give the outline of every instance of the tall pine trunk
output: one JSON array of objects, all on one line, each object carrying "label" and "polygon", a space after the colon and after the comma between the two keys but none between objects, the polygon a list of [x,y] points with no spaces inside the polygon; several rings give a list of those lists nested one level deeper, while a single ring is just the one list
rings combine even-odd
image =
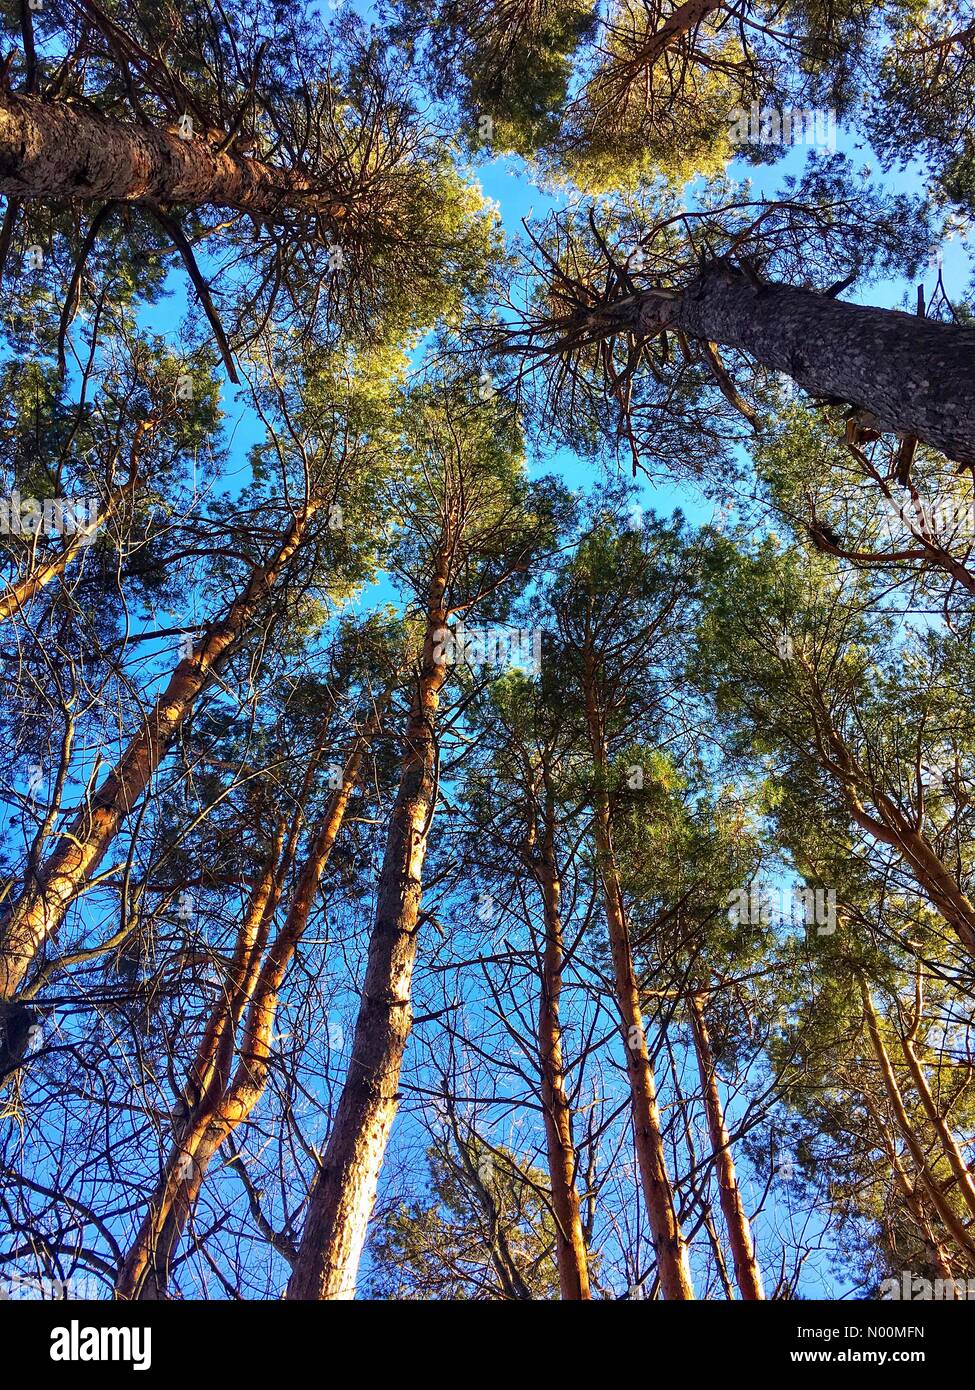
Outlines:
[{"label": "tall pine trunk", "polygon": [[20,899],[0,933],[0,999],[12,998],[43,943],[57,931],[72,900],[89,882],[124,821],[138,803],[199,696],[208,687],[251,624],[262,603],[302,543],[309,520],[320,504],[314,501],[306,504],[292,521],[272,561],[254,570],[245,588],[196,646],[191,656],[180,662],[144,724],[96,793],[82,807]]},{"label": "tall pine trunk", "polygon": [[693,992],[688,996],[688,1010],[694,1041],[711,1146],[715,1161],[720,1202],[733,1258],[736,1282],[742,1298],[746,1300],[762,1300],[765,1296],[749,1221],[743,1205],[717,1081],[717,1073],[703,1006],[703,996]]},{"label": "tall pine trunk", "polygon": [[917,1186],[912,1181],[902,1162],[892,1135],[871,1099],[867,1096],[864,1103],[877,1131],[881,1145],[893,1171],[896,1183],[901,1192],[908,1210],[915,1221],[928,1251],[940,1277],[951,1280],[954,1275],[948,1254],[931,1225]]},{"label": "tall pine trunk", "polygon": [[708,266],[691,286],[674,298],[641,293],[625,313],[648,336],[672,326],[691,339],[742,350],[766,368],[784,373],[814,397],[837,399],[872,413],[884,431],[913,435],[958,462],[975,465],[975,328],[933,321],[895,310],[859,306],[812,291],[775,283],[761,284],[720,260]]},{"label": "tall pine trunk", "polygon": [[613,968],[616,1001],[622,1030],[631,1098],[631,1109],[636,1154],[656,1258],[661,1289],[666,1299],[687,1300],[694,1299],[687,1244],[680,1225],[668,1171],[654,1075],[644,1030],[641,1005],[634,968],[627,915],[613,847],[610,806],[607,783],[608,761],[590,670],[586,684],[586,716],[596,780],[594,834]]},{"label": "tall pine trunk", "polygon": [[538,1040],[541,1074],[541,1088],[553,1211],[556,1225],[556,1251],[562,1300],[588,1300],[590,1296],[586,1243],[582,1225],[576,1180],[578,1170],[563,1058],[560,1007],[563,961],[563,943],[561,913],[561,886],[555,852],[555,815],[551,795],[547,790],[539,877],[544,907],[545,944],[538,1010]]},{"label": "tall pine trunk", "polygon": [[[838,785],[850,815],[857,825],[877,840],[892,847],[908,866],[923,894],[951,927],[966,950],[975,957],[975,905],[964,891],[957,877],[946,865],[930,841],[877,782],[876,777],[860,764],[833,719],[816,673],[801,653],[795,658],[803,667],[809,679],[816,727],[818,757],[823,768]],[[867,811],[866,800],[871,803],[873,811]]]},{"label": "tall pine trunk", "polygon": [[177,130],[121,122],[71,103],[0,92],[0,193],[21,200],[145,203],[194,207],[221,206],[252,212],[271,218],[283,207],[303,204],[337,220],[343,216],[343,204],[310,178],[221,148],[221,133],[187,130],[187,139]]},{"label": "tall pine trunk", "polygon": [[436,800],[436,735],[439,694],[447,676],[446,664],[437,657],[437,636],[446,626],[445,600],[451,545],[445,533],[428,593],[424,646],[404,740],[400,780],[389,823],[378,891],[377,907],[350,1060],[328,1143],[309,1195],[302,1237],[287,1296],[291,1300],[352,1299],[384,1156],[400,1098],[398,1088],[402,1061],[412,1022],[411,985],[417,950],[423,867]]},{"label": "tall pine trunk", "polygon": [[[265,1090],[279,992],[288,967],[307,926],[365,754],[380,725],[382,714],[377,708],[356,740],[343,769],[342,785],[331,796],[299,875],[282,928],[264,957],[268,923],[280,896],[275,857],[254,893],[239,936],[227,1005],[214,1010],[203,1035],[193,1071],[193,1081],[202,1098],[171,1150],[147,1212],[121,1270],[115,1291],[120,1298],[149,1300],[166,1297],[171,1266],[210,1164],[230,1135],[250,1116]],[[231,1083],[230,1070],[236,1030],[246,1006],[247,1010],[238,1066]]]},{"label": "tall pine trunk", "polygon": [[957,1189],[972,1219],[975,1219],[975,1179],[955,1136],[943,1115],[931,1091],[925,1072],[910,1038],[902,1038],[902,1049],[919,1098],[926,1115],[938,1137],[952,1172]]}]

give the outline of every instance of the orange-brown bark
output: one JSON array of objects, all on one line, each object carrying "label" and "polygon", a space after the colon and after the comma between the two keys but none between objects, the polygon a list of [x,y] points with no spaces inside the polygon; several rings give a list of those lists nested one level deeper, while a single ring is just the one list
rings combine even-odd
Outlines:
[{"label": "orange-brown bark", "polygon": [[868,987],[863,983],[861,988],[868,1033],[897,1126],[906,1144],[918,1173],[931,1198],[932,1204],[951,1236],[969,1261],[975,1257],[975,1241],[948,1200],[940,1183],[932,1171],[925,1152],[907,1112],[900,1087],[880,1031],[879,1022]]},{"label": "orange-brown bark", "polygon": [[383,1159],[399,1101],[398,1086],[402,1061],[412,1022],[411,985],[417,950],[423,867],[436,800],[436,734],[439,697],[448,669],[436,656],[436,634],[446,626],[445,596],[451,547],[445,535],[427,597],[424,645],[404,740],[399,786],[390,817],[379,885],[376,914],[352,1046],[352,1054],[329,1140],[309,1195],[303,1232],[287,1295],[290,1300],[353,1299],[359,1263],[376,1194]]},{"label": "orange-brown bark", "polygon": [[646,1040],[630,942],[629,925],[613,847],[610,805],[606,785],[608,767],[600,717],[590,671],[586,691],[586,711],[591,750],[597,778],[594,829],[599,871],[613,967],[615,992],[625,1049],[636,1154],[663,1294],[666,1299],[694,1299],[687,1244],[679,1222],[667,1165],[653,1070]]},{"label": "orange-brown bark", "polygon": [[93,530],[118,513],[126,501],[136,494],[140,483],[137,467],[138,452],[144,436],[153,429],[153,422],[145,420],[138,424],[133,441],[129,477],[122,486],[112,491],[92,528],[79,526],[57,553],[50,559],[35,566],[21,579],[10,585],[5,585],[0,598],[0,623],[8,620],[24,610],[31,600],[64,571],[76,556],[91,542]]},{"label": "orange-brown bark", "polygon": [[223,617],[211,626],[188,658],[180,662],[143,725],[97,792],[86,801],[14,908],[0,938],[0,999],[12,998],[43,943],[59,928],[69,904],[90,880],[125,819],[143,795],[183,722],[248,629],[263,601],[300,546],[310,519],[320,503],[307,502],[293,519],[272,561],[255,569],[243,591],[232,602]]},{"label": "orange-brown bark", "polygon": [[953,1132],[938,1107],[911,1039],[907,1037],[902,1039],[902,1049],[919,1098],[925,1113],[939,1139],[955,1180],[956,1187],[971,1216],[975,1219],[975,1181]]},{"label": "orange-brown bark", "polygon": [[762,1300],[765,1296],[749,1221],[743,1205],[718,1085],[716,1068],[704,1011],[702,996],[692,992],[688,998],[688,1010],[695,1045],[705,1110],[717,1177],[720,1203],[732,1252],[736,1282],[742,1298],[746,1300]]},{"label": "orange-brown bark", "polygon": [[[171,1151],[151,1202],[117,1281],[116,1294],[123,1298],[153,1299],[166,1297],[171,1262],[194,1207],[208,1167],[228,1137],[250,1116],[265,1090],[279,993],[291,960],[311,917],[322,877],[343,822],[363,758],[383,716],[378,708],[370,717],[345,763],[341,786],[333,792],[304,861],[280,931],[267,949],[269,923],[281,894],[276,852],[257,886],[239,934],[225,1002],[209,1018],[191,1073],[191,1091],[201,1097]],[[237,1069],[230,1078],[237,1029],[246,1008]]]},{"label": "orange-brown bark", "polygon": [[563,943],[561,913],[561,886],[555,852],[554,811],[551,798],[547,796],[539,878],[544,907],[545,942],[538,1010],[538,1040],[541,1074],[541,1088],[553,1211],[556,1225],[556,1249],[561,1296],[565,1300],[588,1300],[590,1296],[586,1242],[581,1220],[577,1181],[577,1164],[563,1058],[560,1007],[563,961]]}]

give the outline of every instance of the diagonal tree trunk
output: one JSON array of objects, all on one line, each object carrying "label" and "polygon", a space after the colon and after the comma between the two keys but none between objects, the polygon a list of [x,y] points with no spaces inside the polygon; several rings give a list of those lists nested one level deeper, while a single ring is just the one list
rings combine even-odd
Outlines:
[{"label": "diagonal tree trunk", "polygon": [[417,949],[423,866],[436,802],[436,735],[439,694],[447,675],[447,666],[437,658],[437,635],[446,628],[445,599],[454,528],[447,524],[438,554],[426,604],[426,631],[417,682],[404,739],[399,788],[391,813],[378,891],[377,909],[352,1047],[352,1055],[326,1149],[309,1195],[303,1232],[287,1295],[290,1300],[352,1299],[385,1151],[399,1102],[398,1085],[402,1061],[412,1022],[411,985]]},{"label": "diagonal tree trunk", "polygon": [[200,1098],[183,1125],[171,1149],[148,1208],[117,1280],[116,1294],[118,1298],[152,1300],[166,1298],[171,1264],[183,1231],[193,1211],[208,1165],[227,1132],[220,1113],[231,1062],[234,1033],[246,1000],[246,990],[253,985],[253,970],[275,903],[276,870],[280,839],[252,894],[240,928],[225,1004],[214,1009],[201,1038],[187,1090],[196,1090]]},{"label": "diagonal tree trunk", "polygon": [[[171,1265],[210,1164],[230,1135],[250,1116],[265,1090],[278,997],[288,967],[307,926],[364,757],[380,725],[385,702],[370,717],[346,761],[341,785],[331,796],[301,870],[282,928],[264,959],[268,924],[281,894],[277,850],[254,895],[239,936],[227,1004],[212,1013],[197,1053],[191,1081],[202,1098],[171,1151],[147,1212],[120,1273],[115,1292],[121,1298],[149,1300],[167,1297]],[[230,1069],[236,1030],[246,1007],[247,1011],[237,1070],[231,1082]]]},{"label": "diagonal tree trunk", "polygon": [[953,1132],[938,1107],[911,1039],[902,1037],[902,1049],[923,1109],[938,1137],[953,1174],[958,1191],[968,1210],[971,1218],[975,1220],[975,1179]]},{"label": "diagonal tree trunk", "polygon": [[110,493],[105,508],[91,525],[78,527],[53,558],[34,567],[20,580],[3,588],[0,598],[0,623],[7,621],[23,611],[33,598],[62,573],[72,561],[91,541],[96,530],[108,519],[117,514],[127,500],[136,495],[141,481],[138,474],[138,455],[142,439],[154,428],[152,420],[143,420],[137,425],[132,445],[129,477],[123,485]]},{"label": "diagonal tree trunk", "polygon": [[271,219],[285,207],[311,206],[318,215],[341,220],[345,205],[314,179],[220,148],[221,133],[199,132],[185,139],[178,131],[124,123],[70,103],[0,92],[0,194],[23,200],[145,203],[194,207],[221,206],[256,213]]},{"label": "diagonal tree trunk", "polygon": [[902,1093],[881,1034],[879,1022],[869,989],[865,982],[861,981],[861,990],[868,1033],[894,1117],[920,1177],[930,1196],[934,1207],[948,1231],[968,1261],[975,1259],[975,1238],[950,1204],[940,1183],[932,1171],[923,1147],[907,1112]]},{"label": "diagonal tree trunk", "polygon": [[[816,750],[820,764],[840,790],[849,813],[857,825],[879,841],[892,847],[907,864],[921,891],[952,928],[967,951],[975,956],[975,905],[964,891],[956,876],[945,864],[929,840],[859,763],[831,716],[817,676],[807,660],[800,654],[796,659],[802,664],[810,683],[810,693],[816,729]],[[867,810],[866,801],[872,805],[872,813]]]},{"label": "diagonal tree trunk", "polygon": [[932,1228],[919,1193],[903,1164],[892,1135],[870,1097],[865,1096],[865,1105],[877,1130],[881,1145],[889,1163],[908,1210],[915,1221],[940,1277],[951,1280],[954,1276],[947,1252]]},{"label": "diagonal tree trunk", "polygon": [[[632,32],[626,29],[618,30],[625,45],[623,51],[626,57],[618,57],[615,51],[610,51],[610,75],[616,83],[621,83],[623,75],[628,79],[628,84],[645,75],[661,56],[698,27],[706,18],[725,9],[724,0],[685,0],[675,7],[659,25],[644,36],[631,48]],[[616,76],[616,69],[622,69],[621,76]],[[610,33],[615,32],[610,22]]]},{"label": "diagonal tree trunk", "polygon": [[703,1006],[703,996],[692,991],[688,997],[688,1012],[693,1034],[711,1145],[715,1161],[720,1202],[732,1252],[736,1280],[741,1297],[746,1300],[762,1300],[765,1296],[749,1221],[742,1200],[717,1081],[717,1073]]},{"label": "diagonal tree trunk", "polygon": [[538,874],[544,905],[545,945],[538,1008],[538,1040],[541,1074],[541,1089],[549,1171],[556,1228],[556,1251],[562,1300],[588,1300],[590,1296],[586,1242],[582,1225],[577,1184],[577,1157],[573,1139],[571,1110],[566,1088],[559,1003],[562,983],[563,947],[561,912],[561,885],[555,851],[555,815],[552,795],[547,788],[541,849],[541,867]]},{"label": "diagonal tree trunk", "polygon": [[27,884],[0,935],[0,999],[12,998],[41,946],[60,926],[69,904],[90,880],[125,819],[139,801],[200,694],[208,687],[252,623],[263,602],[300,546],[309,522],[322,503],[311,500],[295,515],[271,561],[254,569],[246,586],[195,647],[191,656],[179,663],[149,716],[99,789],[83,806],[51,852],[34,881]]},{"label": "diagonal tree trunk", "polygon": [[761,284],[722,260],[708,266],[691,286],[672,298],[653,292],[638,295],[626,312],[640,333],[651,337],[670,325],[699,342],[714,343],[744,351],[766,368],[784,373],[813,396],[837,399],[872,413],[882,431],[913,435],[958,462],[975,466],[975,328],[937,322],[894,310],[860,306],[808,290],[775,283]]}]

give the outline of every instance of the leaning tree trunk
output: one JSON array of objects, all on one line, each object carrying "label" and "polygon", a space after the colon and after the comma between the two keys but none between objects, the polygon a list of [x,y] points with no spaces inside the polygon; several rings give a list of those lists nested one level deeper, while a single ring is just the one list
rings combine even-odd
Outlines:
[{"label": "leaning tree trunk", "polygon": [[940,1277],[951,1280],[954,1274],[948,1254],[930,1223],[917,1187],[911,1180],[887,1126],[870,1097],[865,1096],[865,1105],[877,1132],[880,1144],[888,1160],[906,1206],[914,1220]]},{"label": "leaning tree trunk", "polygon": [[35,566],[20,579],[4,588],[0,596],[0,624],[23,612],[30,603],[44,588],[65,571],[68,566],[92,541],[96,532],[106,520],[116,515],[127,500],[135,496],[141,483],[138,471],[138,455],[142,440],[155,427],[152,420],[143,420],[138,423],[132,445],[129,476],[126,482],[109,494],[105,508],[90,526],[79,526],[54,557]]},{"label": "leaning tree trunk", "polygon": [[351,1058],[326,1150],[311,1188],[298,1255],[286,1295],[291,1300],[353,1299],[358,1267],[377,1190],[381,1167],[399,1101],[398,1087],[401,1065],[412,1023],[411,984],[417,949],[423,866],[436,802],[436,730],[439,694],[447,676],[446,664],[437,660],[436,635],[446,627],[445,595],[451,547],[444,540],[428,595],[426,632],[418,679],[405,735],[399,787],[391,813],[378,891],[377,909],[353,1041]]},{"label": "leaning tree trunk", "polygon": [[[341,786],[334,791],[305,859],[282,927],[262,963],[269,921],[280,898],[279,874],[275,872],[277,853],[255,891],[238,940],[227,1007],[215,1009],[204,1032],[192,1073],[193,1085],[202,1097],[169,1155],[152,1200],[119,1275],[115,1293],[121,1298],[147,1300],[166,1298],[171,1266],[209,1166],[228,1137],[250,1116],[266,1087],[279,992],[288,968],[309,921],[366,752],[379,727],[384,706],[376,709],[357,738],[344,766]],[[246,1007],[247,1011],[237,1070],[231,1083],[230,1071],[235,1032]]]},{"label": "leaning tree trunk", "polygon": [[737,1285],[744,1300],[762,1300],[765,1296],[749,1221],[742,1200],[717,1081],[717,1074],[701,996],[693,992],[688,996],[688,1009],[695,1046],[710,1140],[715,1161],[720,1201],[732,1252]]},{"label": "leaning tree trunk", "polygon": [[723,0],[685,0],[677,5],[660,25],[639,39],[634,39],[632,47],[624,47],[621,56],[614,55],[608,66],[607,76],[612,79],[617,68],[622,68],[624,77],[629,77],[628,86],[641,78],[646,79],[646,73],[661,57],[694,31],[707,19],[725,8]]},{"label": "leaning tree trunk", "polygon": [[931,1125],[938,1137],[952,1172],[958,1192],[969,1212],[971,1218],[975,1220],[975,1179],[954,1133],[941,1112],[932,1093],[923,1067],[910,1038],[906,1037],[901,1039],[903,1052],[920,1101]]},{"label": "leaning tree trunk", "polygon": [[609,770],[590,678],[587,682],[586,713],[597,783],[594,828],[598,864],[613,967],[616,1000],[622,1030],[631,1098],[631,1108],[636,1154],[658,1268],[661,1289],[666,1299],[687,1300],[694,1299],[687,1244],[680,1225],[668,1171],[653,1069],[647,1045],[629,935],[629,924],[618,874],[612,838],[611,813],[606,783]]},{"label": "leaning tree trunk", "polygon": [[183,137],[178,130],[124,123],[70,103],[0,92],[0,194],[20,200],[146,203],[151,205],[218,206],[240,209],[272,218],[285,206],[312,205],[319,216],[341,219],[344,209],[342,202],[308,177],[221,148],[222,133],[202,130]]},{"label": "leaning tree trunk", "polygon": [[[833,720],[815,672],[801,654],[796,658],[803,666],[810,683],[817,737],[817,754],[824,769],[838,786],[853,821],[879,842],[888,845],[903,859],[925,897],[951,927],[969,954],[975,956],[975,905],[965,892],[955,873],[944,863],[936,849],[901,807],[878,786],[875,777],[862,767]],[[873,812],[867,811],[867,800],[872,806]]]},{"label": "leaning tree trunk", "polygon": [[538,1035],[542,1100],[553,1208],[556,1226],[556,1251],[562,1300],[588,1300],[590,1296],[586,1243],[581,1218],[577,1185],[577,1158],[573,1139],[571,1109],[567,1093],[563,1056],[560,1011],[563,957],[563,942],[560,904],[561,890],[554,841],[554,812],[549,795],[546,800],[540,879],[544,908],[545,943],[538,1011]]},{"label": "leaning tree trunk", "polygon": [[710,264],[690,287],[672,298],[655,291],[637,296],[635,309],[641,334],[652,336],[671,325],[691,339],[742,350],[766,368],[784,373],[813,396],[841,401],[871,413],[882,431],[914,436],[962,464],[975,465],[975,328],[938,322],[894,310],[860,306],[812,291],[775,283],[762,284],[724,261]]},{"label": "leaning tree trunk", "polygon": [[184,721],[246,632],[267,595],[301,544],[310,518],[321,504],[312,500],[295,516],[271,562],[254,570],[246,586],[185,660],[179,663],[145,723],[97,792],[87,801],[51,853],[34,881],[28,885],[0,935],[0,999],[11,999],[43,943],[57,931],[72,900],[90,880],[125,819],[142,796]]},{"label": "leaning tree trunk", "polygon": [[906,1144],[921,1180],[928,1192],[935,1210],[968,1262],[975,1260],[975,1239],[949,1201],[945,1189],[931,1168],[925,1150],[908,1115],[901,1090],[881,1034],[878,1018],[867,983],[861,980],[860,985],[868,1034],[897,1126]]}]

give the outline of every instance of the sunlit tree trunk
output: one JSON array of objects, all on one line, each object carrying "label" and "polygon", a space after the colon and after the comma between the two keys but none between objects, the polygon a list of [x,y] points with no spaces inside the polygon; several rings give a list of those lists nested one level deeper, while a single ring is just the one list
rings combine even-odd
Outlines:
[{"label": "sunlit tree trunk", "polygon": [[666,1299],[693,1299],[687,1244],[680,1226],[667,1166],[654,1075],[644,1030],[629,933],[629,925],[613,847],[610,806],[607,785],[608,763],[591,670],[586,681],[586,715],[596,779],[594,833],[613,967],[616,1000],[624,1040],[636,1153],[658,1267],[661,1290]]},{"label": "sunlit tree trunk", "polygon": [[1,92],[0,97],[0,194],[23,200],[145,203],[168,206],[225,206],[272,217],[284,207],[302,204],[337,220],[343,215],[343,205],[318,183],[292,170],[274,167],[222,147],[222,133],[194,130],[192,121],[181,130],[124,123],[72,103]]},{"label": "sunlit tree trunk", "polygon": [[902,1049],[923,1109],[939,1140],[953,1174],[958,1191],[971,1216],[975,1219],[975,1184],[972,1174],[953,1132],[941,1112],[933,1096],[924,1071],[910,1038],[902,1038]]},{"label": "sunlit tree trunk", "polygon": [[635,47],[626,46],[624,59],[620,61],[627,71],[633,70],[635,80],[637,75],[643,74],[666,52],[674,47],[708,17],[725,8],[723,0],[686,0],[675,6],[663,21],[641,38]]},{"label": "sunlit tree trunk", "polygon": [[353,1299],[358,1267],[375,1198],[384,1155],[399,1102],[399,1075],[412,1021],[411,984],[417,949],[423,866],[436,802],[436,736],[439,696],[448,667],[437,655],[437,637],[446,627],[445,597],[453,536],[447,524],[428,591],[424,645],[405,735],[399,786],[390,817],[378,891],[377,907],[349,1064],[329,1140],[310,1191],[301,1241],[287,1296],[293,1300]]},{"label": "sunlit tree trunk", "polygon": [[897,1125],[906,1144],[919,1175],[929,1193],[934,1207],[950,1234],[969,1261],[975,1258],[975,1241],[951,1205],[929,1164],[924,1149],[910,1120],[896,1076],[880,1031],[879,1022],[869,989],[863,982],[861,990],[868,1033]]},{"label": "sunlit tree trunk", "polygon": [[125,819],[141,798],[184,721],[249,627],[261,605],[300,546],[311,517],[320,504],[312,500],[294,518],[271,562],[254,569],[246,586],[219,620],[210,626],[189,657],[180,662],[146,720],[100,788],[85,803],[24,892],[0,934],[0,998],[12,998],[43,943],[59,928],[69,904],[90,880]]},{"label": "sunlit tree trunk", "polygon": [[[227,1139],[249,1117],[266,1089],[271,1043],[280,987],[311,915],[366,752],[380,725],[382,708],[372,713],[345,763],[341,785],[333,793],[307,853],[281,929],[265,955],[270,918],[281,895],[277,851],[255,891],[238,938],[226,1005],[214,1010],[204,1032],[191,1077],[191,1089],[201,1097],[169,1155],[151,1203],[118,1279],[116,1292],[120,1298],[153,1299],[166,1297],[172,1262],[212,1160]],[[247,1008],[237,1070],[230,1079],[236,1030]]]},{"label": "sunlit tree trunk", "polygon": [[4,585],[0,595],[0,623],[7,621],[23,611],[39,593],[66,570],[68,566],[91,542],[96,531],[109,519],[119,512],[127,500],[133,497],[139,488],[140,480],[137,469],[138,453],[143,439],[153,428],[152,421],[142,421],[137,426],[132,447],[130,472],[126,482],[110,493],[103,509],[88,525],[79,525],[55,556],[34,566],[21,579],[9,585]]},{"label": "sunlit tree trunk", "polygon": [[920,888],[932,905],[952,928],[967,951],[975,956],[975,906],[964,891],[956,877],[944,863],[930,842],[858,762],[831,716],[817,677],[805,657],[799,654],[795,657],[804,667],[809,678],[820,765],[839,787],[850,814],[858,826],[880,842],[892,847],[907,864]]},{"label": "sunlit tree trunk", "polygon": [[889,1129],[868,1096],[864,1101],[877,1132],[881,1146],[889,1162],[897,1184],[904,1198],[905,1203],[916,1223],[940,1277],[951,1280],[954,1275],[947,1252],[932,1228],[920,1196],[905,1167]]},{"label": "sunlit tree trunk", "polygon": [[586,1243],[582,1225],[577,1184],[577,1164],[563,1059],[560,1014],[563,956],[561,910],[561,886],[555,851],[555,814],[551,795],[547,791],[541,851],[540,883],[544,907],[545,943],[538,1011],[538,1039],[541,1073],[541,1087],[553,1210],[556,1223],[556,1248],[561,1294],[563,1300],[585,1300],[590,1298]]},{"label": "sunlit tree trunk", "polygon": [[736,1282],[742,1298],[746,1300],[760,1300],[765,1297],[749,1221],[743,1205],[717,1080],[717,1073],[703,1006],[703,996],[691,991],[688,997],[688,1009],[694,1041],[710,1140],[714,1157],[721,1208],[733,1257]]}]

